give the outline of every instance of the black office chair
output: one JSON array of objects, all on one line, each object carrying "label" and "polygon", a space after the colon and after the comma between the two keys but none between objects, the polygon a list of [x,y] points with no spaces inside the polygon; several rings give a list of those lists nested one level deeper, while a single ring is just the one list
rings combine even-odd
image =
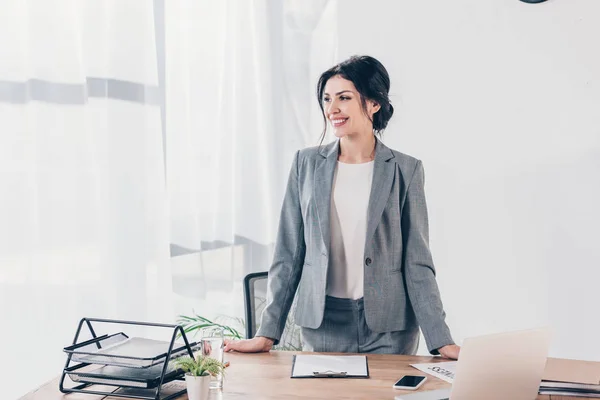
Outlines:
[{"label": "black office chair", "polygon": [[[244,279],[244,292],[246,332],[246,338],[253,338],[258,330],[260,317],[266,305],[268,272],[249,273]],[[278,350],[294,350],[298,351],[302,350],[301,332],[299,327],[294,324],[294,315],[296,307],[296,300],[295,298],[287,318],[284,330],[278,345],[274,346],[273,349]]]}]

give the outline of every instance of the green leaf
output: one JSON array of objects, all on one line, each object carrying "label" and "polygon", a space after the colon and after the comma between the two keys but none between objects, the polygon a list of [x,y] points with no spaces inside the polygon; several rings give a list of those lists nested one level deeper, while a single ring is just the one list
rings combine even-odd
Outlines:
[{"label": "green leaf", "polygon": [[225,365],[219,361],[213,358],[199,355],[195,360],[190,357],[183,357],[175,360],[174,363],[176,365],[184,371],[194,376],[200,376],[208,374],[213,375],[224,374],[225,369]]}]

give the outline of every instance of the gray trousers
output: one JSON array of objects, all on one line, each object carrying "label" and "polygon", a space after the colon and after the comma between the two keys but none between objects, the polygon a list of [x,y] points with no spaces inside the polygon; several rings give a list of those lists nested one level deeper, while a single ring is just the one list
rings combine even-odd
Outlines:
[{"label": "gray trousers", "polygon": [[371,331],[367,325],[364,312],[364,303],[362,298],[357,300],[338,298],[327,296],[323,321],[320,327],[316,329],[305,328],[301,329],[303,345],[303,351],[324,352],[373,353],[414,355],[417,351],[419,340],[419,331],[418,326],[411,330],[377,333]]}]

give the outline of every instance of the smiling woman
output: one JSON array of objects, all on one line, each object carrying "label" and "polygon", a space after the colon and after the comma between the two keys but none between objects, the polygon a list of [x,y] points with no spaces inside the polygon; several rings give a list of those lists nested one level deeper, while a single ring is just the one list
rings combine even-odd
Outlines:
[{"label": "smiling woman", "polygon": [[428,242],[428,226],[424,187],[423,167],[419,160],[386,147],[375,135],[381,135],[394,112],[389,100],[390,79],[386,70],[378,60],[368,56],[355,56],[325,71],[318,80],[317,93],[325,124],[321,142],[329,124],[338,141],[298,151],[292,166],[282,210],[273,264],[270,269],[267,303],[256,338],[227,342],[226,351],[254,352],[269,351],[281,338],[283,325],[297,290],[295,322],[302,327],[303,351],[370,353],[416,354],[419,338],[419,326],[423,331],[429,352],[457,359],[460,348],[454,344],[445,319]]},{"label": "smiling woman", "polygon": [[370,125],[375,134],[382,134],[394,111],[388,96],[390,85],[389,75],[383,65],[376,59],[366,56],[360,57],[356,56],[331,68],[322,74],[317,85],[317,96],[324,120],[324,127],[321,138],[321,143],[325,136],[328,118],[330,120],[334,135],[338,137],[344,136],[344,132],[349,132],[353,130],[368,130]]}]

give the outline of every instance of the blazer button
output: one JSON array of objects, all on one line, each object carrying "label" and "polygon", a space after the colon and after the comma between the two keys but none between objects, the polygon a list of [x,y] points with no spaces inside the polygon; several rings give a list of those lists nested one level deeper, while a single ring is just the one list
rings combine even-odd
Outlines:
[{"label": "blazer button", "polygon": [[366,258],[365,262],[367,266],[371,264],[372,260],[370,258]]}]

